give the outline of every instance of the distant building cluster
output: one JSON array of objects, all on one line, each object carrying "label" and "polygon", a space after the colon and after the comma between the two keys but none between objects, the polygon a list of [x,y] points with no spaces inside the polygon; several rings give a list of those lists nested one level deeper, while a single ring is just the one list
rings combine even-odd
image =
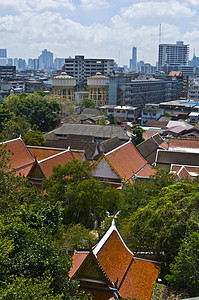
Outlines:
[{"label": "distant building cluster", "polygon": [[34,59],[30,58],[29,58],[27,63],[26,60],[22,58],[9,58],[7,55],[7,49],[0,49],[0,66],[15,66],[17,70],[21,71],[24,70],[53,70],[53,69],[57,70],[61,70],[62,66],[64,65],[65,59],[63,58],[55,58],[53,61],[53,53],[49,51],[46,49],[44,49],[39,57]]}]

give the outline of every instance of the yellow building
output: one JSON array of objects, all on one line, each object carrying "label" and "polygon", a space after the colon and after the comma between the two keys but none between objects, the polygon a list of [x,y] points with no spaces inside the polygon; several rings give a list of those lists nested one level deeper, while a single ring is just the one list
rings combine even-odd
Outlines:
[{"label": "yellow building", "polygon": [[53,91],[54,95],[60,96],[68,100],[72,103],[74,103],[74,88],[76,85],[76,78],[72,77],[68,75],[64,72],[61,73],[61,74],[52,78],[52,83]]},{"label": "yellow building", "polygon": [[97,106],[103,106],[108,104],[109,96],[109,78],[105,76],[104,76],[100,73],[96,73],[96,75],[92,76],[87,78],[87,84],[89,88],[89,98],[95,100],[96,107]]}]

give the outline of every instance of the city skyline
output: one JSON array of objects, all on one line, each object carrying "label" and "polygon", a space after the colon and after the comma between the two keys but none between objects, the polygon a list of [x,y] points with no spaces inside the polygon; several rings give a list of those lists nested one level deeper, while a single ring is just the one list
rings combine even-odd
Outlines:
[{"label": "city skyline", "polygon": [[174,43],[179,40],[181,40],[190,45],[190,60],[193,56],[193,49],[196,48],[196,56],[199,55],[199,0],[170,1],[122,0],[109,1],[107,0],[48,0],[50,1],[43,0],[31,2],[27,0],[16,0],[14,3],[9,0],[1,0],[0,29],[1,41],[0,48],[4,48],[8,49],[8,57],[21,57],[25,59],[38,57],[42,50],[45,49],[54,53],[54,57],[62,57],[67,58],[68,56],[83,55],[87,58],[112,58],[120,65],[129,65],[129,60],[131,57],[131,49],[134,44],[137,48],[137,61],[142,60],[149,62],[154,65],[158,58],[159,28],[160,23],[162,28],[161,43]]}]

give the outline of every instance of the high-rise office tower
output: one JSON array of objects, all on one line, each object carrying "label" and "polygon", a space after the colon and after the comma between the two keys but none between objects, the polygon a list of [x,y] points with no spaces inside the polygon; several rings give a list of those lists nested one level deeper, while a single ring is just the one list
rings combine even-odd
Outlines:
[{"label": "high-rise office tower", "polygon": [[160,44],[159,47],[158,64],[158,68],[159,70],[163,68],[164,68],[165,65],[174,66],[182,65],[186,65],[188,64],[189,54],[189,45],[184,43],[183,41],[177,41],[176,44]]},{"label": "high-rise office tower", "polygon": [[137,69],[137,47],[132,47],[132,58],[130,60],[130,70],[132,71],[136,71]]},{"label": "high-rise office tower", "polygon": [[7,49],[0,49],[0,65],[2,66],[6,66],[7,62]]}]

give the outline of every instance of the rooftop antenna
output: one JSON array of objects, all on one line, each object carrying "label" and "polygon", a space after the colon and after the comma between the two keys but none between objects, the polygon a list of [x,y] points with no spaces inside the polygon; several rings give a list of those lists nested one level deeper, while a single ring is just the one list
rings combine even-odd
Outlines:
[{"label": "rooftop antenna", "polygon": [[161,23],[159,26],[159,46],[161,43]]}]

